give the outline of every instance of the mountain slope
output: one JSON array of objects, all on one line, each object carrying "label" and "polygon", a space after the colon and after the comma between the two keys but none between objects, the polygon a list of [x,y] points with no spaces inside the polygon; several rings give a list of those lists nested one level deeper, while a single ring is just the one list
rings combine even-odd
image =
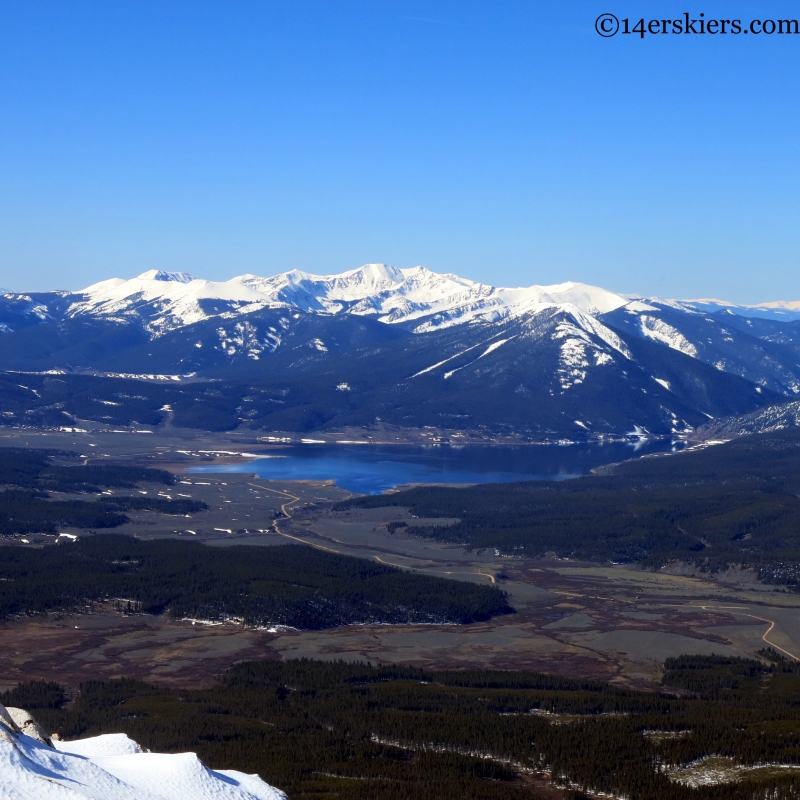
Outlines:
[{"label": "mountain slope", "polygon": [[[132,280],[110,279],[75,293],[6,294],[0,301],[0,369],[9,372],[0,386],[0,418],[7,424],[81,425],[83,420],[114,425],[171,423],[228,430],[238,426],[307,431],[333,426],[418,425],[549,437],[683,433],[716,417],[747,414],[800,392],[800,322],[739,316],[729,308],[713,312],[685,302],[624,297],[600,288],[574,283],[511,289],[493,287],[418,267],[403,270],[380,264],[369,264],[339,275],[323,276],[294,271],[266,278],[246,274],[225,282],[202,281],[184,273],[146,272]],[[123,390],[107,376],[193,380],[193,387]],[[60,371],[73,376],[40,380],[11,374]],[[77,379],[80,373],[99,375],[98,383]]]},{"label": "mountain slope", "polygon": [[746,435],[765,433],[787,429],[800,427],[800,401],[795,401],[774,405],[754,411],[744,415],[737,415],[716,420],[701,427],[691,437],[696,440],[705,441],[713,439],[728,439]]},{"label": "mountain slope", "polygon": [[306,409],[325,410],[328,420],[322,427],[360,425],[377,422],[407,427],[430,426],[466,429],[485,427],[501,432],[524,431],[532,435],[551,433],[581,438],[589,434],[637,433],[670,434],[689,430],[715,416],[740,412],[732,409],[754,409],[779,397],[744,380],[722,373],[689,357],[649,343],[624,339],[578,309],[549,308],[523,319],[439,331],[368,350],[348,352],[333,360],[322,360],[314,369],[293,367],[291,378],[285,373],[270,385],[285,388],[284,408],[273,412],[274,422],[262,421],[275,427],[294,399],[304,395]]},{"label": "mountain slope", "polygon": [[[229,352],[213,320],[166,334],[138,349],[138,358],[126,362],[138,366],[142,362],[169,369],[195,367],[185,359],[213,350],[213,358],[203,354],[206,380],[159,382],[65,374],[58,375],[6,373],[0,380],[0,405],[3,423],[60,426],[159,424],[226,430],[239,427],[303,432],[346,428],[429,427],[538,439],[685,433],[715,417],[746,413],[781,400],[780,395],[655,342],[614,331],[575,306],[547,306],[535,314],[499,322],[455,326],[416,335],[367,319],[293,314],[276,347],[253,354],[242,339]],[[257,315],[265,325],[283,311],[265,310]],[[208,339],[193,338],[204,325]]]},{"label": "mountain slope", "polygon": [[[600,317],[606,324],[645,339],[660,343],[712,366],[721,371],[740,376],[780,393],[789,394],[800,394],[800,350],[794,345],[792,334],[781,336],[784,329],[796,330],[792,324],[745,320],[727,312],[712,315],[680,309],[653,301],[635,302]],[[758,335],[758,330],[769,326],[769,338]]]}]

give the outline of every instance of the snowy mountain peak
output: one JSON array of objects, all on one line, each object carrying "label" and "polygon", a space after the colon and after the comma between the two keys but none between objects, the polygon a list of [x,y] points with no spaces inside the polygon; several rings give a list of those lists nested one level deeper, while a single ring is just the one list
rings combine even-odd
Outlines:
[{"label": "snowy mountain peak", "polygon": [[153,269],[145,272],[136,277],[137,280],[150,280],[168,282],[189,283],[196,279],[187,273],[183,272],[168,272]]},{"label": "snowy mountain peak", "polygon": [[737,315],[746,317],[770,319],[785,321],[800,319],[800,301],[775,301],[756,304],[737,304],[727,301],[714,298],[700,298],[688,300],[679,301],[683,306],[707,313],[723,310],[732,310]]},{"label": "snowy mountain peak", "polygon": [[354,270],[344,273],[336,278],[339,282],[360,284],[366,288],[381,290],[403,282],[405,278],[404,271],[386,264],[378,263],[370,263],[362,266]]},{"label": "snowy mountain peak", "polygon": [[387,324],[405,324],[417,333],[472,321],[493,322],[529,314],[547,305],[572,305],[590,314],[603,314],[625,305],[628,299],[601,288],[575,282],[515,289],[498,288],[450,274],[440,274],[421,266],[401,269],[383,263],[371,263],[336,275],[318,275],[296,270],[268,277],[247,274],[222,282],[199,280],[185,273],[173,273],[150,270],[129,281],[114,279],[87,287],[70,307],[69,316],[111,316],[142,320],[146,328],[155,335],[220,314],[247,312],[269,307],[292,308],[306,313],[349,314],[373,317]]}]

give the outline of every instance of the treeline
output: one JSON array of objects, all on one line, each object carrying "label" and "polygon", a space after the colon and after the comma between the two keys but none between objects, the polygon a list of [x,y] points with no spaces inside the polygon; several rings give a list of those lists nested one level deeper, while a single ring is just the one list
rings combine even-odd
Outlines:
[{"label": "treeline", "polygon": [[700,656],[686,655],[666,660],[662,685],[680,688],[705,699],[718,700],[736,700],[748,693],[757,693],[768,675],[800,675],[800,662],[790,661],[770,647],[758,652],[765,661],[725,656]]},{"label": "treeline", "polygon": [[130,489],[144,482],[168,486],[175,483],[174,475],[163,470],[111,464],[95,465],[75,465],[54,463],[53,459],[74,460],[75,454],[54,450],[33,450],[21,448],[0,448],[0,536],[37,533],[55,534],[63,527],[102,529],[114,528],[130,520],[125,511],[151,511],[167,514],[185,515],[206,509],[206,504],[196,500],[137,496],[105,496],[93,501],[74,499],[52,499],[48,492],[73,493],[98,493],[105,488]]},{"label": "treeline", "polygon": [[[68,374],[60,375],[25,375],[23,387],[18,374],[0,372],[0,426],[18,427],[57,428],[64,426],[85,426],[87,421],[115,427],[160,426],[169,414],[162,409],[168,405],[171,424],[178,427],[216,431],[232,430],[246,422],[254,427],[270,429],[285,429],[296,418],[303,430],[311,429],[320,415],[324,415],[324,404],[306,419],[305,405],[313,401],[315,390],[299,387],[298,409],[290,409],[288,416],[276,415],[285,401],[285,388],[213,381],[190,383],[158,382]],[[327,387],[325,400],[334,399],[335,387]]]},{"label": "treeline", "polygon": [[712,570],[735,562],[757,568],[765,580],[800,586],[800,572],[795,568],[800,556],[800,530],[795,522],[800,514],[800,432],[793,430],[748,437],[699,451],[635,460],[602,470],[603,474],[559,482],[535,482],[473,486],[467,488],[421,487],[388,495],[362,497],[340,503],[338,508],[400,506],[419,517],[459,518],[459,523],[445,526],[416,526],[409,522],[408,533],[467,544],[471,548],[496,548],[505,553],[538,556],[551,552],[559,556],[618,562],[641,562],[655,567],[675,558],[702,564]]},{"label": "treeline", "polygon": [[113,464],[93,465],[74,465],[53,463],[53,457],[65,460],[75,460],[77,454],[58,450],[5,447],[0,449],[0,484],[23,488],[67,492],[98,492],[102,488],[134,488],[144,482],[168,485],[175,484],[175,478],[170,472],[158,469]]},{"label": "treeline", "polygon": [[[169,690],[130,680],[86,682],[68,707],[58,707],[58,690],[50,684],[24,684],[5,697],[26,698],[45,727],[67,739],[121,730],[152,750],[175,752],[193,750],[212,767],[255,772],[296,799],[328,796],[348,800],[522,800],[536,795],[520,780],[525,771],[551,769],[557,783],[582,791],[600,791],[637,800],[787,800],[800,795],[800,775],[777,770],[729,784],[692,788],[673,782],[661,768],[687,764],[709,755],[729,756],[739,764],[800,764],[800,673],[772,652],[764,661],[693,657],[668,662],[663,693],[632,692],[602,684],[525,672],[428,672],[413,668],[313,661],[249,662],[233,665],[214,688]],[[668,687],[673,673],[691,671],[716,676],[698,693]],[[709,696],[744,672],[759,676],[723,698]]]},{"label": "treeline", "polygon": [[143,541],[125,536],[102,534],[47,548],[0,548],[0,615],[78,610],[93,602],[124,598],[134,609],[147,613],[216,620],[236,618],[249,625],[283,625],[305,629],[318,629],[353,623],[468,623],[511,611],[504,593],[497,588],[407,572],[374,562],[331,553],[300,545],[214,548],[191,542],[174,541]]}]

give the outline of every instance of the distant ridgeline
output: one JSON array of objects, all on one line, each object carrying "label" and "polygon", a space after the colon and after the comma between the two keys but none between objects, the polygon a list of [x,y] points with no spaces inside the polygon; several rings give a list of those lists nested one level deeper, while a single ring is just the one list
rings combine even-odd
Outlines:
[{"label": "distant ridgeline", "polygon": [[237,618],[250,625],[285,625],[309,630],[355,623],[468,623],[511,611],[503,592],[494,587],[405,572],[397,568],[301,546],[212,548],[198,543],[174,541],[143,541],[127,536],[104,534],[41,549],[0,547],[0,618],[10,614],[81,610],[93,602],[126,598],[117,605],[129,610],[155,614],[167,611],[175,618],[187,617],[214,620]]},{"label": "distant ridgeline", "polygon": [[56,534],[61,527],[94,528],[114,528],[128,521],[125,511],[153,511],[161,513],[183,515],[208,508],[203,502],[185,499],[174,500],[140,496],[103,496],[97,500],[52,499],[48,492],[73,493],[99,493],[102,488],[131,489],[144,482],[171,485],[175,479],[168,471],[110,464],[70,466],[52,463],[55,456],[67,461],[73,454],[52,450],[32,450],[20,448],[0,448],[0,535],[39,533]]},{"label": "distant ridgeline", "polygon": [[747,437],[701,450],[635,460],[599,470],[602,474],[567,481],[482,485],[465,488],[422,487],[387,495],[362,497],[340,503],[337,508],[405,506],[416,516],[428,518],[459,518],[458,524],[438,527],[412,525],[405,529],[411,534],[467,544],[471,548],[496,548],[504,552],[540,556],[551,551],[559,556],[660,566],[675,558],[717,570],[732,563],[755,567],[763,580],[800,588],[800,431],[792,430]]},{"label": "distant ridgeline", "polygon": [[[800,794],[800,771],[797,766],[800,743],[800,666],[767,649],[756,660],[692,655],[667,660],[662,692],[628,691],[596,681],[517,671],[428,672],[416,668],[302,660],[246,662],[232,666],[215,687],[168,689],[128,679],[85,682],[70,704],[58,683],[32,682],[0,695],[0,703],[30,709],[47,730],[67,739],[123,731],[146,747],[167,752],[196,751],[205,762],[257,774],[295,798],[333,797],[343,800],[527,800],[540,796],[528,781],[536,771],[550,770],[557,784],[573,787],[565,798],[589,800],[584,791],[641,800],[788,800]],[[681,782],[703,773],[705,759],[711,758],[706,776],[710,785],[691,786]]]}]

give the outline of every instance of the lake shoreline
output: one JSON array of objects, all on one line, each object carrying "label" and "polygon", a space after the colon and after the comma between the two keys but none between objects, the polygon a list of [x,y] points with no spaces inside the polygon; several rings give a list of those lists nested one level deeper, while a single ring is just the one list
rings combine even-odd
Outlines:
[{"label": "lake shoreline", "polygon": [[571,446],[530,448],[519,445],[475,444],[469,447],[459,444],[372,444],[368,446],[347,442],[331,444],[321,442],[292,444],[283,442],[259,457],[233,458],[233,453],[221,453],[214,460],[182,466],[185,475],[248,473],[262,480],[332,482],[338,487],[355,494],[370,495],[419,486],[467,486],[476,484],[566,480],[591,474],[599,468],[635,457],[668,453],[677,449],[677,442],[671,440],[639,441],[631,442],[575,443]]}]

